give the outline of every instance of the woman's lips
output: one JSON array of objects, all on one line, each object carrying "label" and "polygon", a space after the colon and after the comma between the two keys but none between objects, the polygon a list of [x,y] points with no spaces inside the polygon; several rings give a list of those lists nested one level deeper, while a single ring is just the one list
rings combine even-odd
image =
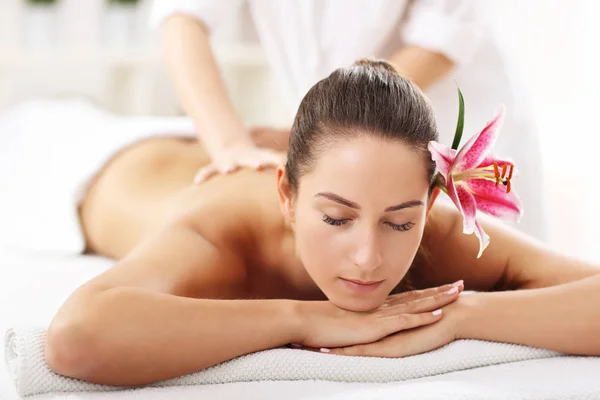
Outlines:
[{"label": "woman's lips", "polygon": [[347,287],[356,292],[363,293],[371,292],[379,287],[383,281],[369,281],[369,282],[339,278],[344,282]]}]

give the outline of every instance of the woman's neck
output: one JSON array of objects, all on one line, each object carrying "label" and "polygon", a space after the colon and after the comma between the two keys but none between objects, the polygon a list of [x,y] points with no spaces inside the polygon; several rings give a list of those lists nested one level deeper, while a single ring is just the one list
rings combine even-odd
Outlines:
[{"label": "woman's neck", "polygon": [[268,228],[259,229],[255,233],[254,256],[250,266],[249,276],[251,292],[268,292],[274,294],[270,297],[286,298],[304,300],[326,300],[325,296],[306,271],[296,252],[294,232],[281,216],[279,222]]}]

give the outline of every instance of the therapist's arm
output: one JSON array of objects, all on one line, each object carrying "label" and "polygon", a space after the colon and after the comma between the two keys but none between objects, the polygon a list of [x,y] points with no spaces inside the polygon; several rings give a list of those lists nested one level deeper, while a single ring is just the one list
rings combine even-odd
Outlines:
[{"label": "therapist's arm", "polygon": [[210,154],[216,154],[225,148],[250,142],[249,136],[227,93],[225,86],[210,45],[208,29],[198,19],[182,14],[176,14],[169,17],[162,25],[163,51],[165,56],[167,69],[185,111],[194,121],[199,138],[204,144]]},{"label": "therapist's arm", "polygon": [[417,85],[423,90],[426,90],[451,72],[455,68],[455,63],[443,54],[435,52],[416,46],[408,46],[402,48],[391,56],[389,60],[395,67],[402,76],[410,80]]},{"label": "therapist's arm", "polygon": [[476,57],[476,53],[485,43],[485,37],[490,33],[487,28],[490,22],[485,11],[485,3],[480,0],[415,0],[408,3],[406,17],[399,27],[400,38],[405,47],[399,49],[390,57],[390,61],[395,64],[399,72],[425,90],[429,88],[448,75],[455,66],[462,66],[470,64]]}]

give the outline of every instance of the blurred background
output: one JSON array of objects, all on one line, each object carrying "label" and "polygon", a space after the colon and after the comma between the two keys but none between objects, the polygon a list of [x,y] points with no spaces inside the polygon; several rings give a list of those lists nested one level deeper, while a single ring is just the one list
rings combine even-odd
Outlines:
[{"label": "blurred background", "polygon": [[[24,100],[42,96],[83,96],[113,112],[129,115],[177,115],[181,112],[174,93],[163,69],[158,28],[149,25],[150,0],[0,0],[0,109]],[[275,91],[264,56],[256,41],[249,40],[244,28],[245,22],[241,14],[231,19],[231,28],[219,31],[213,38],[215,48],[229,91],[238,110],[249,123],[259,120],[266,123],[288,121],[294,110],[287,109],[287,115],[282,115],[280,96],[274,96],[269,91]],[[267,100],[272,100],[268,108]]]},{"label": "blurred background", "polygon": [[[600,261],[600,246],[595,242],[600,236],[600,211],[597,206],[600,190],[596,185],[596,147],[600,133],[595,118],[599,111],[600,29],[597,18],[600,13],[600,2],[595,0],[483,0],[493,18],[493,27],[508,56],[513,59],[532,98],[538,126],[541,133],[547,188],[544,197],[548,209],[549,241],[556,248],[584,258]],[[113,112],[126,115],[180,115],[181,111],[162,64],[159,33],[148,24],[149,0],[0,0],[0,111],[25,100],[43,97],[83,97]],[[294,112],[280,91],[261,50],[253,39],[241,14],[231,19],[231,26],[212,38],[216,55],[235,106],[248,124],[290,125]]]}]

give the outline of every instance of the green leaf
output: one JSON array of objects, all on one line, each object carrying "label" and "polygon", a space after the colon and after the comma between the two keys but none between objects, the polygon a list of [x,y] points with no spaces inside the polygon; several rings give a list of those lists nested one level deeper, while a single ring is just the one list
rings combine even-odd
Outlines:
[{"label": "green leaf", "polygon": [[459,112],[456,130],[451,148],[457,150],[460,144],[462,136],[464,125],[464,99],[460,88],[458,88],[459,104]]}]

